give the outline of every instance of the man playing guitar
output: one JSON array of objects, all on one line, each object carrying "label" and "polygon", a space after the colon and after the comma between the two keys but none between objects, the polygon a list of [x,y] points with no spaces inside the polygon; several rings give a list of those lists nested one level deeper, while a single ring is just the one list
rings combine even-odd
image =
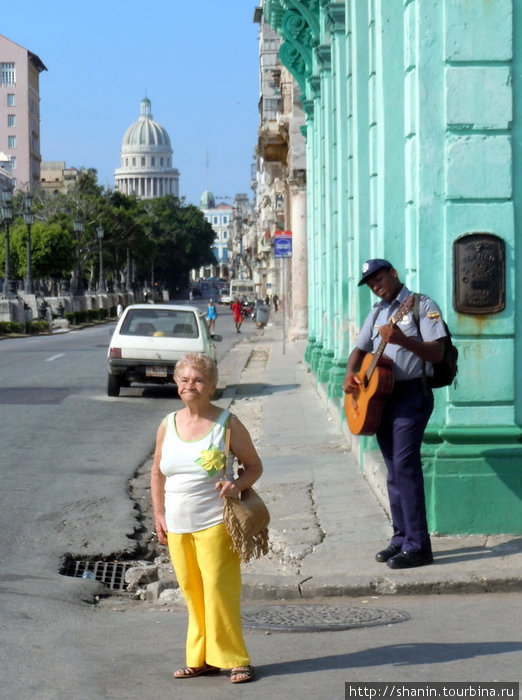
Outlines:
[{"label": "man playing guitar", "polygon": [[[359,286],[366,284],[381,300],[366,318],[348,360],[343,389],[355,402],[365,387],[365,378],[358,374],[368,353],[374,353],[386,345],[385,351],[393,376],[389,395],[385,398],[376,437],[388,471],[387,484],[393,528],[393,534],[390,544],[376,555],[377,562],[386,562],[390,568],[408,568],[428,564],[433,561],[430,539],[427,526],[423,477],[420,452],[425,428],[433,410],[433,393],[423,378],[423,365],[426,361],[426,375],[431,375],[432,364],[442,361],[446,333],[439,307],[427,296],[421,295],[419,302],[419,329],[414,321],[412,308],[407,306],[411,292],[403,285],[391,263],[382,259],[373,259],[364,263]],[[394,321],[394,313],[400,320]]]}]

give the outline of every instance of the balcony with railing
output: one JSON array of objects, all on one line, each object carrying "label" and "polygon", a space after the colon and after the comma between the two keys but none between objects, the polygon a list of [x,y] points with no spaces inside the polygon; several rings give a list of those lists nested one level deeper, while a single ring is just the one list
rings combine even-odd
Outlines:
[{"label": "balcony with railing", "polygon": [[286,163],[288,151],[288,132],[286,123],[280,120],[278,111],[276,105],[280,106],[280,99],[278,98],[274,102],[269,104],[269,109],[264,109],[263,112],[271,117],[262,120],[258,136],[258,152],[265,162],[269,162]]}]

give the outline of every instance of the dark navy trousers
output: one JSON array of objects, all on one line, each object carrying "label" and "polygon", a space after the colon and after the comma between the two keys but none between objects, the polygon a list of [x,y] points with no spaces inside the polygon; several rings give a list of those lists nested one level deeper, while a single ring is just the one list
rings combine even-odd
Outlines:
[{"label": "dark navy trousers", "polygon": [[387,483],[393,529],[391,543],[401,547],[403,551],[416,551],[431,552],[431,545],[427,526],[423,476],[420,453],[422,440],[426,426],[433,409],[433,394],[430,388],[425,389],[421,378],[396,383],[384,406],[382,420],[376,435],[388,472]]}]

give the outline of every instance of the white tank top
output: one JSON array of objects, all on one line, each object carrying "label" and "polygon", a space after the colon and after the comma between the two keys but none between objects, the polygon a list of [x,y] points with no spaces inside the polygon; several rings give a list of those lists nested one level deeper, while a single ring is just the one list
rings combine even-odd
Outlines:
[{"label": "white tank top", "polygon": [[215,489],[215,484],[225,476],[222,469],[212,476],[196,461],[201,458],[202,451],[215,448],[224,453],[225,445],[225,428],[230,412],[223,409],[209,433],[202,438],[194,441],[186,441],[180,438],[176,429],[175,412],[166,416],[166,427],[159,470],[165,475],[165,514],[168,532],[180,534],[195,532],[211,527],[223,521],[223,499],[219,497],[219,491]]}]

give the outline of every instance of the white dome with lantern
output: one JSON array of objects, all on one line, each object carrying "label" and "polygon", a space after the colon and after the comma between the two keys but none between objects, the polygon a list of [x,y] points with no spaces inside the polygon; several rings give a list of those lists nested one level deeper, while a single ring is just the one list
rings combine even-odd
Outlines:
[{"label": "white dome with lantern", "polygon": [[179,198],[179,171],[172,167],[172,148],[168,133],[158,122],[154,121],[151,110],[151,102],[147,97],[141,101],[140,118],[128,128],[123,137],[121,149],[121,167],[115,171],[115,186],[117,190],[127,195],[134,194],[140,198],[147,199],[159,197],[169,194]]}]

